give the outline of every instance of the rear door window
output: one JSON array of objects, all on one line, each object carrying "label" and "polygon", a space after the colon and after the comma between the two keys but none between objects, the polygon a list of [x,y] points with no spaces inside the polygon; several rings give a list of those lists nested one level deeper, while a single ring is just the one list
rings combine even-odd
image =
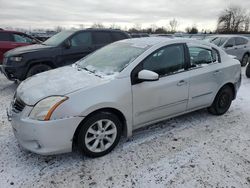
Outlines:
[{"label": "rear door window", "polygon": [[109,32],[94,32],[93,35],[94,40],[94,44],[98,45],[103,44],[107,44],[113,42],[112,40],[111,33]]},{"label": "rear door window", "polygon": [[0,41],[13,41],[12,36],[11,38],[11,34],[3,32],[0,32]]},{"label": "rear door window", "polygon": [[248,40],[244,38],[240,37],[236,37],[235,41],[236,45],[243,45],[248,43]]},{"label": "rear door window", "polygon": [[214,50],[212,50],[200,47],[191,47],[193,46],[189,47],[188,46],[190,57],[191,66],[200,66],[204,64],[207,64],[218,61],[219,59],[218,53]]}]

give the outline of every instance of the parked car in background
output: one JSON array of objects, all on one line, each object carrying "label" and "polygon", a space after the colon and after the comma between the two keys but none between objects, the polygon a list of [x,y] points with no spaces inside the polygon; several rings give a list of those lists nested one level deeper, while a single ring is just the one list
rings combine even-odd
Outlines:
[{"label": "parked car in background", "polygon": [[40,43],[40,41],[26,34],[21,32],[4,30],[0,30],[0,64],[2,63],[3,59],[3,54],[8,51],[15,48],[22,46],[28,46],[26,45],[36,44]]},{"label": "parked car in background", "polygon": [[190,34],[189,37],[194,39],[201,40],[205,39],[206,37],[206,35],[204,34]]},{"label": "parked car in background", "polygon": [[149,34],[145,33],[130,33],[131,38],[138,38],[145,37],[149,37]]},{"label": "parked car in background", "polygon": [[149,36],[153,37],[161,37],[174,38],[173,34],[153,34]]},{"label": "parked car in background", "polygon": [[82,59],[72,66],[68,66],[42,73],[28,79],[21,83],[17,89],[11,107],[8,111],[8,117],[11,121],[14,133],[19,143],[26,149],[36,153],[45,155],[69,152],[74,148],[78,148],[86,155],[92,157],[100,157],[110,152],[118,143],[122,134],[131,136],[133,130],[176,116],[207,107],[209,112],[216,115],[221,115],[227,112],[233,99],[235,99],[241,82],[241,67],[239,61],[228,56],[224,51],[212,44],[202,41],[186,39],[171,39],[160,37],[143,38],[123,40],[109,45]]},{"label": "parked car in background", "polygon": [[74,63],[85,56],[102,47],[110,43],[120,40],[130,38],[128,34],[120,30],[102,29],[85,29],[87,30],[73,31],[63,31],[53,36],[44,42],[39,44],[23,47],[18,48],[5,53],[4,58],[2,69],[6,77],[10,80],[23,80],[28,77],[44,71]]},{"label": "parked car in background", "polygon": [[203,39],[202,40],[209,42],[213,41],[213,40],[219,36],[216,35],[208,35]]},{"label": "parked car in background", "polygon": [[211,41],[212,43],[222,48],[229,54],[235,56],[240,61],[242,66],[244,66],[249,62],[250,56],[250,40],[246,37],[238,35],[218,35],[212,40]]}]

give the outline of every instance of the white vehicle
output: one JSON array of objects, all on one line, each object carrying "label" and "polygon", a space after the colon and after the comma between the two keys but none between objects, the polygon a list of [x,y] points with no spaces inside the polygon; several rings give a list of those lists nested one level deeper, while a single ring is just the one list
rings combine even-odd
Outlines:
[{"label": "white vehicle", "polygon": [[86,155],[92,157],[103,156],[112,150],[117,144],[122,134],[128,137],[132,135],[132,131],[147,125],[196,110],[206,108],[213,114],[219,115],[223,114],[229,109],[231,102],[236,96],[241,80],[241,69],[240,62],[230,57],[223,51],[215,45],[202,41],[186,39],[171,39],[159,37],[130,39],[117,42],[107,46],[82,59],[72,66],[64,67],[39,74],[27,79],[19,85],[8,113],[16,138],[22,147],[33,152],[44,155],[70,152],[75,145]]},{"label": "white vehicle", "polygon": [[214,35],[210,42],[219,46],[227,52],[225,53],[227,53],[234,56],[241,62],[241,66],[246,66],[250,59],[250,40],[246,37],[238,35]]}]

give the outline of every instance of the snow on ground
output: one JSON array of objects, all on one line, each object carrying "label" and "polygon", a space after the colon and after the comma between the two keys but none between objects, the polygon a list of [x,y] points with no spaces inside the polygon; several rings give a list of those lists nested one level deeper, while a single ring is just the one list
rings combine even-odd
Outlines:
[{"label": "snow on ground", "polygon": [[0,74],[0,187],[73,187],[182,187],[186,188],[191,187],[250,187],[250,80],[243,75],[243,79],[241,88],[237,98],[233,103],[228,113],[222,116],[213,116],[202,110],[191,113],[156,124],[136,132],[130,140],[123,139],[113,152],[103,157],[95,159],[86,158],[77,153],[72,153],[54,156],[40,156],[20,149],[12,132],[10,124],[7,119],[5,110],[8,106],[16,88],[16,84],[7,80]]}]

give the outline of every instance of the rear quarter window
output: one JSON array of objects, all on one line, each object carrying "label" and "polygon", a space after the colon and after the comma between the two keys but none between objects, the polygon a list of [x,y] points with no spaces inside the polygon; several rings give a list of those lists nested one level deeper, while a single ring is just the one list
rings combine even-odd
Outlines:
[{"label": "rear quarter window", "polygon": [[129,38],[123,33],[117,32],[113,32],[112,34],[114,42],[115,41],[126,39]]},{"label": "rear quarter window", "polygon": [[248,43],[248,40],[244,38],[240,37],[237,37],[235,41],[236,45],[243,45]]}]

